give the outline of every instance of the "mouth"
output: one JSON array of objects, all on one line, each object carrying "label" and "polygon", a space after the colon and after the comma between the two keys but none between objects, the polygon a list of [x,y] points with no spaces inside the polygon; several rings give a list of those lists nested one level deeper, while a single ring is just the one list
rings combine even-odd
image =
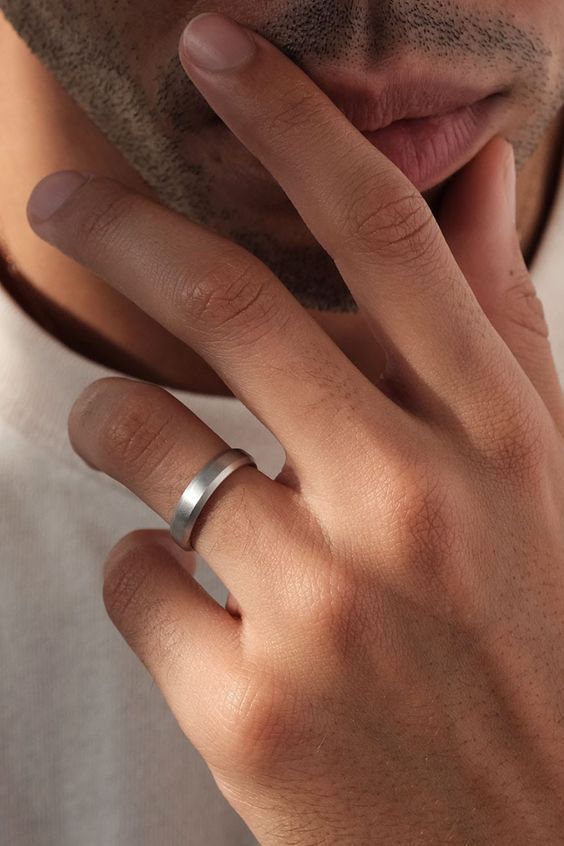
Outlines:
[{"label": "mouth", "polygon": [[394,74],[392,81],[387,81],[380,75],[366,73],[359,85],[358,74],[355,78],[326,73],[309,75],[315,82],[371,144],[375,146],[400,169],[420,192],[433,188],[467,164],[493,135],[507,90],[492,85],[480,88],[453,84],[452,79],[441,81],[436,78],[408,77],[404,74]]}]

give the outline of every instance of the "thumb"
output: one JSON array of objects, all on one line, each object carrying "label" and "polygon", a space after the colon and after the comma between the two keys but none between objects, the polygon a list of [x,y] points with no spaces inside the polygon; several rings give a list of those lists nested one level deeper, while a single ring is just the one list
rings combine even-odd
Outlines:
[{"label": "thumb", "polygon": [[516,198],[516,175],[513,148],[505,139],[496,137],[486,145],[476,157],[454,177],[445,190],[438,217],[444,235],[457,262],[487,317],[513,354],[550,411],[560,431],[564,434],[564,400],[548,337],[549,333],[542,304],[537,294],[521,251],[515,220]]}]

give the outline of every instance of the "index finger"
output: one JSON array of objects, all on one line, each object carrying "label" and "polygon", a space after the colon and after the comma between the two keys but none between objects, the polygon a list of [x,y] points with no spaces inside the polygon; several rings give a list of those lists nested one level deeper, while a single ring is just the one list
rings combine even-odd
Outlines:
[{"label": "index finger", "polygon": [[[441,399],[461,412],[469,410],[469,371],[481,394],[499,396],[501,388],[508,388],[510,368],[518,379],[514,360],[484,314],[458,266],[426,202],[407,177],[358,131],[305,73],[258,33],[250,33],[255,52],[234,68],[219,69],[219,40],[226,45],[233,65],[237,35],[237,25],[215,13],[198,16],[191,21],[180,44],[179,53],[184,68],[214,110],[279,183],[318,242],[328,252],[401,375],[403,384],[443,409]],[[215,65],[211,71],[194,64],[203,58]],[[192,47],[199,42],[201,47],[198,59]]]}]

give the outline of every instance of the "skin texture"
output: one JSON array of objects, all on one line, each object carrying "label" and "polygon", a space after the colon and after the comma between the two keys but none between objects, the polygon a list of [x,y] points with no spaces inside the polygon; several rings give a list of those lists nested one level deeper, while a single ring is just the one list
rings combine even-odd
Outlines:
[{"label": "skin texture", "polygon": [[[152,197],[163,198],[193,180],[188,163],[198,156],[217,186],[224,186],[215,206],[226,221],[228,206],[236,208],[239,229],[245,226],[245,241],[256,254],[250,238],[268,246],[267,262],[302,301],[315,294],[318,307],[308,312],[371,381],[378,380],[385,356],[371,348],[371,333],[360,314],[325,310],[337,290],[351,302],[335,269],[269,174],[213,114],[195,87],[180,71],[172,32],[180,29],[178,16],[198,12],[199,6],[158,3],[159,14],[136,4],[144,12],[138,19],[131,5],[111,3],[111,8],[76,3],[74,14],[57,4],[3,3],[40,58],[33,54],[4,18],[0,17],[0,60],[4,83],[0,90],[0,113],[10,130],[0,144],[0,249],[7,257],[11,275],[4,283],[14,298],[43,327],[79,353],[123,373],[176,388],[230,396],[231,391],[199,355],[95,275],[40,241],[29,227],[24,208],[32,186],[48,172],[72,167],[109,175]],[[533,254],[552,200],[555,180],[561,166],[564,132],[564,111],[559,110],[534,153],[518,171],[517,228],[526,258]],[[400,46],[402,8],[398,3],[381,7],[375,3],[369,7],[395,45],[401,61],[409,64],[414,74],[423,69],[445,71],[436,36],[429,32],[429,8],[426,18],[407,16],[419,24],[408,32],[415,49]],[[300,26],[312,29],[303,5],[301,15],[284,16],[277,5],[268,5],[279,24],[284,19],[287,42],[304,44]],[[326,7],[323,43],[332,54],[340,47],[338,63],[350,62],[340,40],[327,38],[330,12],[338,32],[352,32],[337,15],[343,4]],[[524,131],[536,111],[522,108],[521,95],[508,99],[506,117]],[[536,8],[534,25],[544,33],[546,54],[557,30],[547,25],[549,13],[558,12],[552,4]],[[463,21],[476,41],[476,14],[458,15],[455,45],[473,43],[462,25]],[[363,37],[356,6],[356,40],[349,37],[351,57],[359,56],[358,43],[366,44],[375,27],[365,14]],[[189,123],[198,108],[210,114],[209,126],[199,133],[174,130],[181,122]],[[453,40],[452,7],[442,4],[440,21],[436,9],[431,20]],[[545,73],[535,72],[539,87],[535,105],[556,74],[545,57]],[[473,60],[464,75],[474,82],[491,71]],[[440,221],[440,184],[428,199]],[[308,41],[317,56],[320,51],[320,35],[313,33]],[[194,205],[199,195],[197,190],[182,197],[184,206]],[[512,15],[504,2],[499,11],[503,19]],[[519,45],[506,38],[505,53]],[[318,59],[310,60],[312,73],[323,63]],[[556,61],[560,56],[560,47],[551,46]],[[203,155],[203,140],[214,154]]]},{"label": "skin texture", "polygon": [[[154,677],[185,733],[201,752],[221,790],[264,846],[368,846],[372,844],[558,846],[564,826],[564,732],[562,722],[564,663],[564,398],[557,376],[542,308],[522,256],[514,222],[515,162],[510,144],[496,137],[450,183],[445,193],[443,231],[409,181],[364,139],[288,58],[255,33],[256,52],[235,70],[206,73],[182,50],[183,68],[238,138],[270,171],[342,274],[375,337],[388,352],[385,382],[376,386],[363,377],[265,265],[239,246],[110,179],[71,177],[76,193],[47,220],[35,201],[66,175],[45,179],[29,205],[29,222],[40,237],[94,272],[199,351],[284,446],[288,462],[275,481],[254,468],[241,468],[222,484],[198,520],[191,542],[239,600],[238,618],[216,603],[156,538],[137,531],[118,542],[107,561],[104,596],[110,616]],[[89,463],[122,483],[169,522],[187,480],[226,445],[185,406],[159,387],[111,377],[88,386],[71,409],[69,432],[73,446]]]},{"label": "skin texture", "polygon": [[[459,2],[399,0],[344,2],[337,0],[256,3],[237,0],[222,3],[134,0],[71,1],[53,0],[47,4],[26,0],[2,0],[0,6],[26,41],[158,195],[161,201],[246,247],[266,263],[306,307],[325,310],[354,311],[355,303],[332,262],[316,243],[269,174],[226,129],[179,67],[176,51],[179,34],[189,18],[203,10],[225,11],[264,35],[312,76],[320,68],[340,67],[362,72],[394,60],[405,61],[415,76],[426,69],[449,75],[454,64],[461,77],[474,82],[492,82],[506,93],[506,107],[489,135],[502,134],[513,143],[519,168],[531,156],[564,101],[564,8],[559,0],[531,4],[528,0],[504,0],[495,4],[474,0]],[[436,203],[440,190],[428,195]]]}]

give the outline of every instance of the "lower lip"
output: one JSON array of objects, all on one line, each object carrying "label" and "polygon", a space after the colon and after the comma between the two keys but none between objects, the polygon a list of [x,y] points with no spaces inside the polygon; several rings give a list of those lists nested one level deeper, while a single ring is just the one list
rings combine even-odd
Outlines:
[{"label": "lower lip", "polygon": [[492,95],[473,104],[442,115],[420,118],[399,120],[380,130],[361,132],[365,137],[399,168],[419,191],[425,191],[437,185],[462,167],[479,151],[485,140],[485,136],[492,123],[492,113],[499,100],[499,95]]}]

